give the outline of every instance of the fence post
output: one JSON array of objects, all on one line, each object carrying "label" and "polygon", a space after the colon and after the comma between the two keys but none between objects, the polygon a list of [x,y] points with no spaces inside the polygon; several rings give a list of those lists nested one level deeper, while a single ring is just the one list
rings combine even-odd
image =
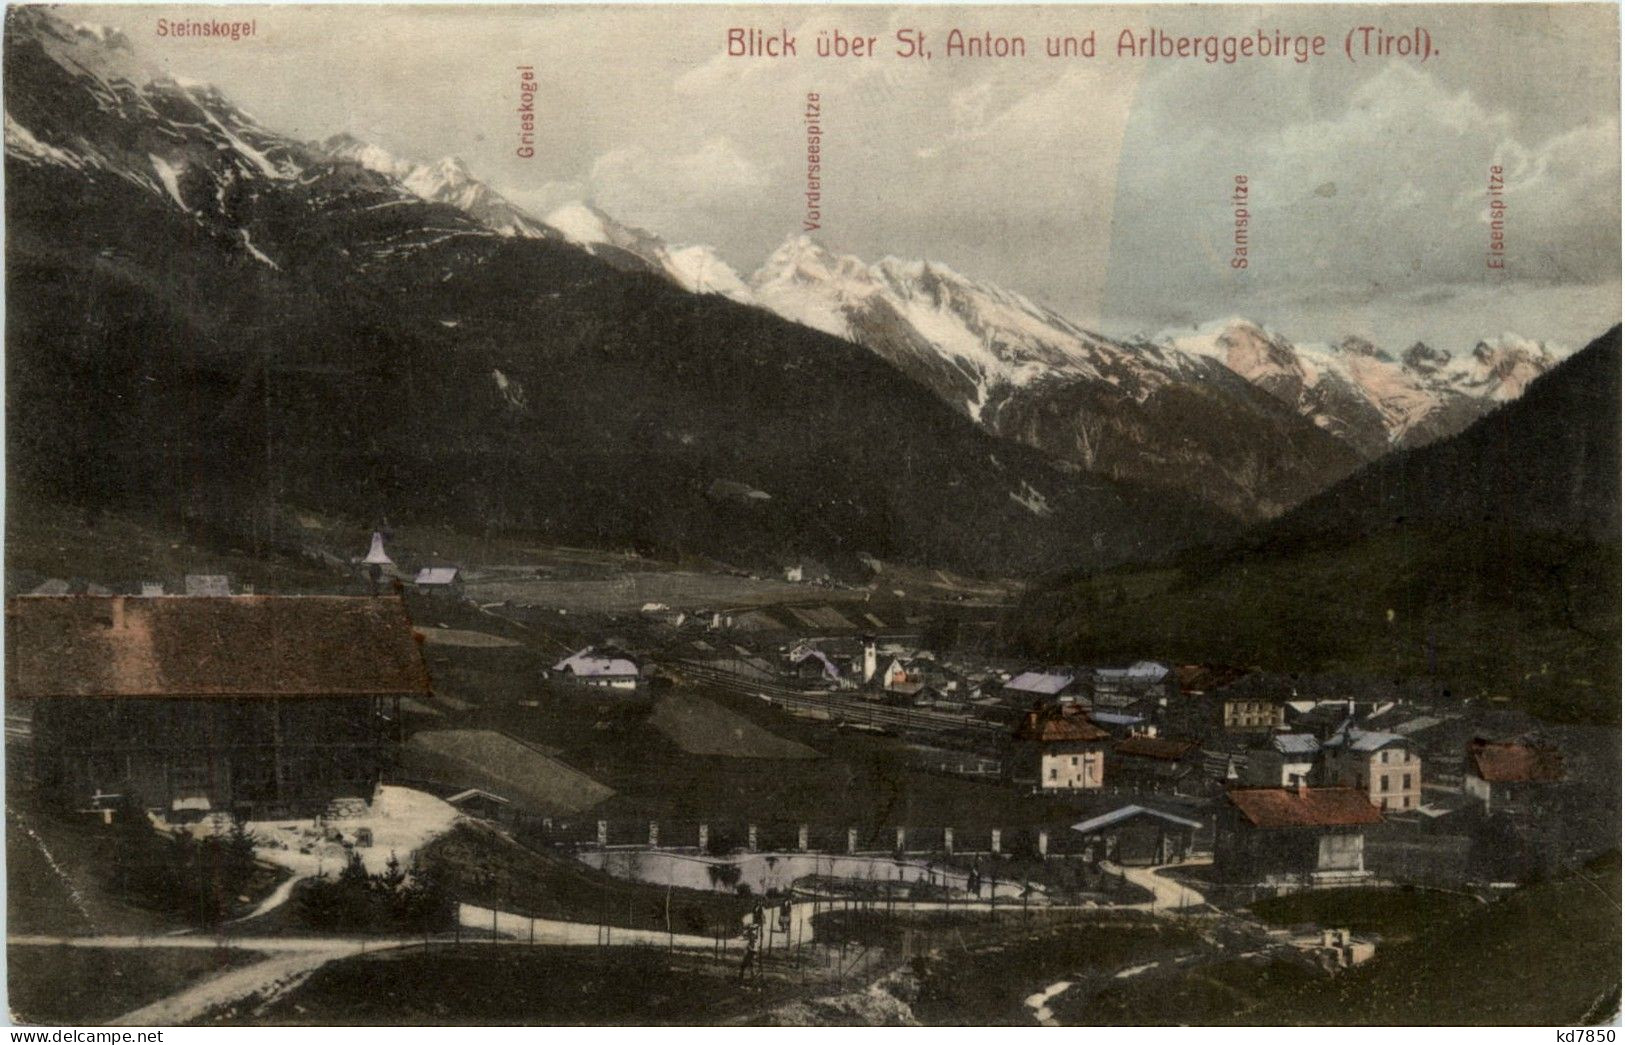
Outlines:
[{"label": "fence post", "polygon": [[857,850],[857,843],[858,833],[856,828],[849,828],[847,832],[847,854],[854,854]]},{"label": "fence post", "polygon": [[702,853],[708,852],[708,824],[702,822],[698,827],[698,847]]},{"label": "fence post", "polygon": [[604,847],[608,846],[609,828],[608,821],[600,819],[597,823],[597,843],[600,847]]},{"label": "fence post", "polygon": [[1001,849],[1001,831],[997,828],[992,828],[990,838],[990,849],[992,854],[996,855],[1000,853]]},{"label": "fence post", "polygon": [[659,827],[657,821],[650,821],[648,831],[648,844],[650,848],[657,848],[659,845]]},{"label": "fence post", "polygon": [[809,826],[805,824],[801,824],[798,828],[798,850],[804,852],[808,851],[809,847]]}]

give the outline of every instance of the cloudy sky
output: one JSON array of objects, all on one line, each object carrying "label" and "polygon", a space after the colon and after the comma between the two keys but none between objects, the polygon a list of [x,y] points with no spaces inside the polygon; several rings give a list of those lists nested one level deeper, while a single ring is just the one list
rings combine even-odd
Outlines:
[{"label": "cloudy sky", "polygon": [[[709,242],[746,275],[804,219],[806,94],[821,95],[826,173],[819,240],[842,253],[931,259],[1023,292],[1084,324],[1114,333],[1149,332],[1243,314],[1303,341],[1362,334],[1399,348],[1419,338],[1456,351],[1503,329],[1580,345],[1620,317],[1619,29],[1614,5],[1442,7],[789,7],[497,8],[232,7],[230,17],[257,19],[258,36],[238,43],[158,37],[156,20],[222,9],[83,7],[69,16],[125,29],[138,50],[175,74],[215,82],[271,128],[314,140],[345,130],[413,160],[460,155],[477,175],[541,216],[562,202],[585,198],[676,243]],[[1254,58],[1233,64],[1117,57],[1122,29],[1189,35],[1276,31],[1327,36],[1327,57],[1306,63]],[[1428,60],[1344,57],[1344,34],[1372,22],[1392,31],[1426,28],[1438,53]],[[944,46],[951,28],[1025,37],[1027,59],[950,58]],[[787,29],[800,40],[796,59],[729,58],[729,28]],[[534,159],[516,157],[518,65],[537,68],[540,135]],[[1489,167],[1505,168],[1507,269],[1487,268]],[[877,58],[819,58],[812,52],[820,29],[880,37]],[[1249,268],[1232,269],[1234,176],[1251,186]],[[1045,37],[1095,33],[1095,58],[1046,58]],[[894,57],[896,30],[923,30],[931,60]]]}]

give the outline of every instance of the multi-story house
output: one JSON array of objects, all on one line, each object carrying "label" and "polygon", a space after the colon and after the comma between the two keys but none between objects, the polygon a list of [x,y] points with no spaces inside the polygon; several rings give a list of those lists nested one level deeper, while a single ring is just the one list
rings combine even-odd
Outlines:
[{"label": "multi-story house", "polygon": [[1421,805],[1423,763],[1405,737],[1396,734],[1363,730],[1349,725],[1335,733],[1322,744],[1322,781],[1328,785],[1355,788],[1366,794],[1372,803],[1384,812],[1414,810]]}]

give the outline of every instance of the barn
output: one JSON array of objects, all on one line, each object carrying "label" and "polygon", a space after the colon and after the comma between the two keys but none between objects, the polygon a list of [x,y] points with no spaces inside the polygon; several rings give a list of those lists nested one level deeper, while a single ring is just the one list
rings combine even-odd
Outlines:
[{"label": "barn", "polygon": [[214,597],[22,596],[8,601],[7,699],[26,702],[32,717],[34,782],[46,802],[77,810],[118,795],[176,820],[223,810],[262,819],[320,814],[337,798],[369,799],[399,740],[401,699],[428,696],[431,684],[405,607],[399,597],[257,596]]}]

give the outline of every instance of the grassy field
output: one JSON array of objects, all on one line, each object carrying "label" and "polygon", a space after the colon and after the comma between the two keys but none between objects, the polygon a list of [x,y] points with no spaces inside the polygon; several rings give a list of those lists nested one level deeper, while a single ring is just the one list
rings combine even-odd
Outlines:
[{"label": "grassy field", "polygon": [[1070,1026],[1111,1026],[1130,1025],[1179,1026],[1271,1024],[1275,1021],[1255,1013],[1272,997],[1328,989],[1327,975],[1299,962],[1276,959],[1264,960],[1220,957],[1181,969],[1147,971],[1137,976],[1111,980],[1062,994],[1050,1004],[1059,1023]]},{"label": "grassy field", "polygon": [[[199,927],[196,920],[178,912],[155,910],[133,904],[110,889],[106,871],[111,861],[113,834],[89,819],[62,819],[36,809],[28,784],[15,771],[8,776],[6,831],[6,931],[15,934],[74,935],[93,933],[152,935]],[[245,913],[275,888],[288,872],[260,866],[233,907],[234,913]]]},{"label": "grassy field", "polygon": [[1385,889],[1349,889],[1301,891],[1260,901],[1251,906],[1252,913],[1267,924],[1290,927],[1300,925],[1343,928],[1380,934],[1386,943],[1410,938],[1437,925],[1467,916],[1480,906],[1472,897],[1457,894],[1411,888]]},{"label": "grassy field", "polygon": [[818,758],[820,753],[802,744],[779,736],[744,717],[694,693],[683,692],[666,695],[657,702],[649,719],[650,723],[687,753],[704,756],[794,760]]},{"label": "grassy field", "polygon": [[1018,927],[1004,922],[981,931],[969,926],[944,936],[914,968],[920,987],[914,1010],[922,1022],[934,1025],[986,1024],[1032,1026],[1035,1019],[1024,999],[1054,982],[1107,975],[1128,965],[1168,959],[1177,955],[1210,953],[1211,945],[1189,928],[1148,918],[1060,915]]},{"label": "grassy field", "polygon": [[1430,926],[1413,939],[1382,949],[1371,962],[1336,979],[1331,989],[1285,992],[1271,999],[1254,1014],[1272,1023],[1560,1026],[1608,1018],[1619,1000],[1621,936],[1620,900],[1621,864],[1617,850],[1577,871],[1523,889],[1491,905]]},{"label": "grassy field", "polygon": [[7,982],[12,1021],[29,1025],[80,1025],[104,1023],[218,973],[263,959],[263,955],[243,950],[210,951],[156,948],[133,950],[30,946],[7,947]]},{"label": "grassy field", "polygon": [[1273,914],[1349,912],[1348,922],[1364,912],[1370,926],[1409,926],[1413,936],[1383,941],[1372,961],[1330,979],[1294,963],[1225,959],[1158,976],[1150,975],[1108,984],[1104,989],[1064,995],[1054,1007],[1063,1022],[1109,1025],[1121,1023],[1340,1026],[1359,1025],[1570,1026],[1608,1018],[1619,1002],[1620,862],[1617,851],[1576,872],[1524,888],[1490,905],[1472,904],[1451,912],[1443,902],[1400,900],[1392,913],[1379,912],[1377,896],[1363,902],[1337,893],[1302,895],[1260,905]]},{"label": "grassy field", "polygon": [[89,823],[65,822],[33,811],[25,788],[8,788],[6,828],[6,924],[8,933],[47,934],[82,934],[90,932],[152,934],[190,927],[190,923],[168,912],[149,911],[124,902],[106,889],[101,868],[105,867],[108,835]]},{"label": "grassy field", "polygon": [[257,1024],[306,1025],[626,1025],[713,1024],[801,994],[802,987],[780,977],[764,976],[760,990],[738,987],[734,964],[640,948],[471,948],[389,953],[330,964],[252,1021]]}]

